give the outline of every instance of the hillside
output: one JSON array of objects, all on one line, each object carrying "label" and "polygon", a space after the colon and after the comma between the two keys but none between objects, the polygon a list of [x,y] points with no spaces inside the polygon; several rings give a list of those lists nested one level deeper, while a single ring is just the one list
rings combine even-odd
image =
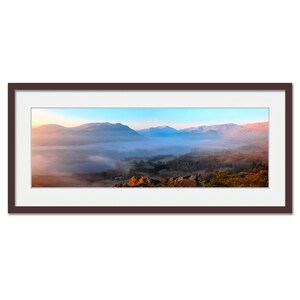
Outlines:
[{"label": "hillside", "polygon": [[206,125],[194,127],[187,128],[179,130],[168,126],[161,126],[140,130],[137,132],[146,137],[154,138],[157,137],[171,138],[196,139],[223,139],[246,138],[253,138],[254,136],[257,138],[265,138],[268,134],[268,122],[258,122],[247,124],[239,125],[232,123],[213,125]]},{"label": "hillside", "polygon": [[139,177],[132,176],[127,183],[114,185],[117,187],[131,187],[135,188],[160,187],[164,187],[168,188],[173,187],[180,187],[178,188],[188,187],[192,188],[199,187],[266,187],[268,186],[268,170],[258,170],[250,172],[241,172],[237,174],[229,172],[223,171],[217,171],[213,173],[211,177],[207,181],[203,176],[195,175],[191,175],[176,177],[172,177],[165,179],[160,180],[143,176]]},{"label": "hillside", "polygon": [[32,129],[32,139],[33,145],[80,145],[104,142],[113,142],[117,141],[120,142],[141,141],[145,140],[145,138],[127,126],[120,123],[113,124],[106,122],[104,123],[88,123],[74,127],[66,127],[53,124],[45,125]]}]

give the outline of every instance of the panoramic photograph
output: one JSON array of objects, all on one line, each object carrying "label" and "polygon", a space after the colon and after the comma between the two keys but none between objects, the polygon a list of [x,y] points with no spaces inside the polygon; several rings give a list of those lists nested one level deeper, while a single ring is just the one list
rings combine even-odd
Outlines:
[{"label": "panoramic photograph", "polygon": [[32,130],[32,188],[53,187],[95,187],[124,188],[139,187],[174,188],[215,188],[219,187],[240,188],[244,187],[265,188],[269,186],[268,173],[269,108],[31,108]]}]

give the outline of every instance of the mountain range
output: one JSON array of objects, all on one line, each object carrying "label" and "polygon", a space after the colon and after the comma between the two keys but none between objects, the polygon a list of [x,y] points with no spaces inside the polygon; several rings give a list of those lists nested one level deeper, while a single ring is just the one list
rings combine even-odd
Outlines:
[{"label": "mountain range", "polygon": [[194,138],[208,139],[221,138],[226,138],[243,137],[247,138],[251,137],[255,137],[259,138],[264,137],[268,137],[268,122],[259,122],[255,123],[251,123],[247,124],[239,125],[232,123],[213,125],[205,125],[196,127],[192,127],[179,130],[173,128],[168,126],[164,126],[154,127],[142,130],[136,131],[144,136],[149,137],[171,137]]},{"label": "mountain range", "polygon": [[127,126],[120,123],[111,124],[113,123],[104,122],[106,123],[88,123],[73,127],[65,127],[60,125],[54,124],[43,125],[32,129],[32,139],[33,145],[75,145],[90,144],[104,142],[112,142],[116,141],[120,142],[141,141],[146,139],[135,131]]},{"label": "mountain range", "polygon": [[134,130],[127,126],[120,123],[113,124],[108,122],[103,123],[88,123],[73,127],[66,127],[55,124],[50,124],[32,128],[32,139],[33,145],[79,145],[106,142],[142,142],[157,138],[169,138],[188,139],[203,140],[212,139],[249,140],[263,140],[268,138],[268,122],[262,122],[239,125],[232,123],[214,125],[210,125],[194,127],[178,130],[169,126],[163,126],[153,127],[141,130]]}]

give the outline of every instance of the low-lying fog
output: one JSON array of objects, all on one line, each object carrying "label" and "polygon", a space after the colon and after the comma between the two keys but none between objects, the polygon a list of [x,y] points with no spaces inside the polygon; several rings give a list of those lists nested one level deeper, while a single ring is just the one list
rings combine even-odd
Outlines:
[{"label": "low-lying fog", "polygon": [[125,159],[146,157],[150,157],[158,155],[179,155],[188,153],[192,151],[205,151],[209,150],[213,151],[243,146],[240,144],[230,144],[224,140],[203,140],[195,142],[194,140],[182,139],[183,140],[168,138],[157,138],[140,142],[107,142],[84,145],[56,146],[32,146],[32,175],[66,175],[72,173],[80,173],[99,172],[117,168],[123,165]]}]

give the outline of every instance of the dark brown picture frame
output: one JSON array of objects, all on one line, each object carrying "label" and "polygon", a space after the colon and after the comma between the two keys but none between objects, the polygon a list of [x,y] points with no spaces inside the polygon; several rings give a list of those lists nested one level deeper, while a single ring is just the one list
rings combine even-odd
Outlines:
[{"label": "dark brown picture frame", "polygon": [[[8,212],[11,213],[292,213],[292,83],[9,83],[8,86]],[[15,169],[16,165],[15,160],[16,141],[15,124],[16,119],[15,110],[15,96],[16,92],[22,90],[122,90],[126,91],[131,90],[155,90],[159,91],[166,90],[180,91],[197,90],[211,90],[215,91],[220,90],[226,91],[231,90],[236,91],[243,90],[247,91],[262,90],[281,90],[285,92],[285,175],[285,206],[276,206],[254,207],[237,206],[185,207],[181,206],[171,207],[155,207],[151,206],[147,207],[118,206],[104,207],[97,206],[77,207],[62,206],[56,207],[51,206],[45,207],[26,207],[16,206],[15,199],[15,180],[16,176]]]}]

